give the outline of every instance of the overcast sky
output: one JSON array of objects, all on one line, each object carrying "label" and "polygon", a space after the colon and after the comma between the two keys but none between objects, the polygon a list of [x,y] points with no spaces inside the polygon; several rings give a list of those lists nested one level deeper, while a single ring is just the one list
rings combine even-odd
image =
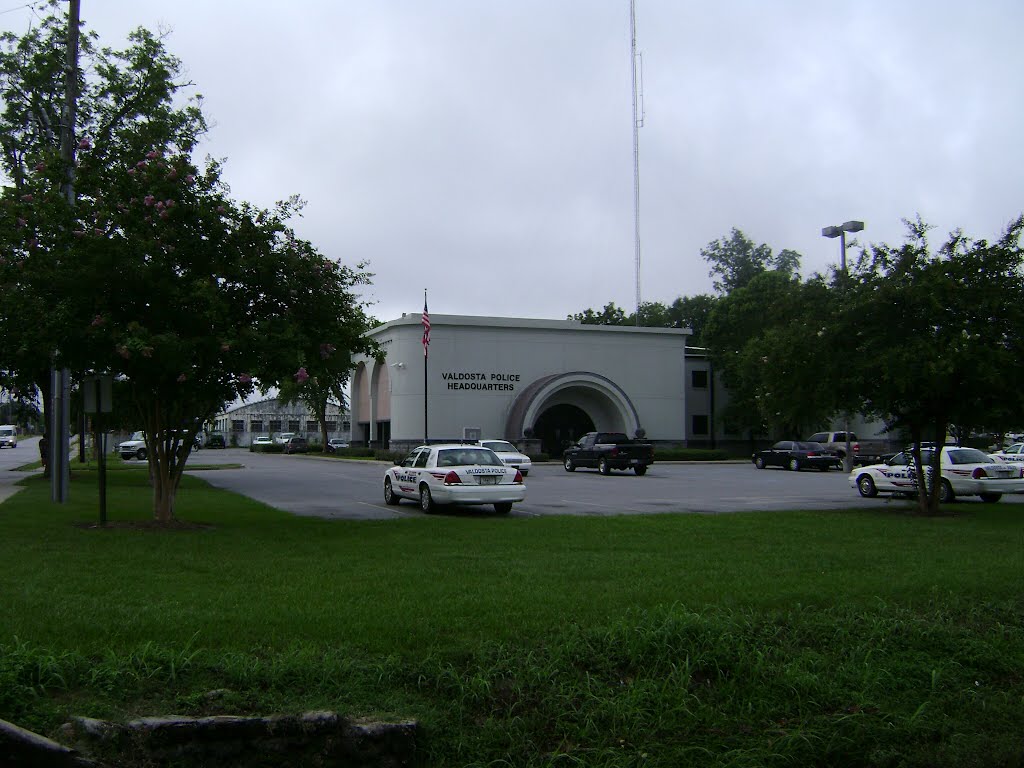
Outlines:
[{"label": "overcast sky", "polygon": [[[235,197],[265,206],[296,193],[309,202],[295,229],[327,255],[349,264],[365,260],[376,277],[365,298],[382,321],[419,310],[427,288],[431,313],[557,318],[611,301],[632,312],[635,301],[630,0],[247,0],[82,0],[82,17],[107,46],[121,47],[134,26],[169,29],[168,48],[183,61],[214,125],[202,151],[227,160],[226,177]],[[805,276],[839,262],[839,241],[821,238],[821,227],[859,218],[867,223],[861,241],[898,243],[905,233],[901,220],[918,214],[935,226],[934,243],[956,226],[977,237],[995,238],[1024,208],[1021,76],[1024,71],[1024,4],[1017,0],[717,0],[636,0],[636,28],[643,64],[644,125],[639,132],[641,299],[664,302],[713,290],[700,249],[736,227],[757,243],[799,251]],[[0,28],[23,33],[34,17],[29,9],[0,1]]]}]

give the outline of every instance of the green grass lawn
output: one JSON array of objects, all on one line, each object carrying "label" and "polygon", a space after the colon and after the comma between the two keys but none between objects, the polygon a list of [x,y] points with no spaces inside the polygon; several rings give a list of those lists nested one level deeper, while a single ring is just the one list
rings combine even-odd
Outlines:
[{"label": "green grass lawn", "polygon": [[[186,477],[177,503],[177,517],[209,527],[168,531],[87,527],[99,518],[94,473],[74,474],[70,504],[54,506],[40,477],[0,506],[0,717],[50,733],[70,714],[120,718],[145,714],[258,713],[328,708],[352,714],[416,717],[423,723],[425,765],[1021,765],[1024,758],[1024,509],[1014,504],[957,504],[941,518],[917,518],[904,505],[879,503],[858,511],[580,518],[422,517],[382,522],[331,521],[290,516]],[[107,505],[111,521],[148,520],[151,501],[144,471],[110,473]],[[203,694],[223,687],[230,692],[213,702]]]}]

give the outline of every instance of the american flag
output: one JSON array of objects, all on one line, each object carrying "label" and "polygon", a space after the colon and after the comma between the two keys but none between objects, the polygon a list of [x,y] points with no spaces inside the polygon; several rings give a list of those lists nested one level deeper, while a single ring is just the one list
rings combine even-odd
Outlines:
[{"label": "american flag", "polygon": [[425,297],[422,318],[423,331],[422,342],[424,350],[424,356],[428,357],[428,349],[430,342],[430,331],[431,327],[427,305],[426,295]]}]

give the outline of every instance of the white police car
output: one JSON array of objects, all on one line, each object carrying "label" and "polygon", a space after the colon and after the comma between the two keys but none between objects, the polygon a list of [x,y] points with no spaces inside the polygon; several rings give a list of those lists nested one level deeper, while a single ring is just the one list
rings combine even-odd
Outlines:
[{"label": "white police car", "polygon": [[530,458],[521,452],[512,444],[505,440],[493,439],[481,439],[476,444],[493,450],[506,465],[520,470],[524,478],[528,476],[529,472],[532,468],[532,462]]},{"label": "white police car", "polygon": [[403,499],[417,500],[424,513],[434,512],[437,505],[451,504],[464,505],[493,505],[496,512],[504,514],[510,512],[512,505],[525,499],[526,490],[520,470],[505,465],[493,450],[480,446],[460,444],[438,444],[418,446],[399,464],[388,469],[383,482],[385,503],[396,506]]},{"label": "white police car", "polygon": [[[939,501],[945,503],[954,501],[957,496],[979,496],[984,502],[996,502],[1005,494],[1024,494],[1024,469],[1021,464],[995,462],[982,450],[953,446],[943,446],[941,450]],[[874,497],[880,492],[917,493],[917,473],[910,450],[897,454],[886,462],[855,469],[849,476],[850,485],[858,490],[861,496]],[[929,474],[934,448],[922,449],[922,461]]]}]

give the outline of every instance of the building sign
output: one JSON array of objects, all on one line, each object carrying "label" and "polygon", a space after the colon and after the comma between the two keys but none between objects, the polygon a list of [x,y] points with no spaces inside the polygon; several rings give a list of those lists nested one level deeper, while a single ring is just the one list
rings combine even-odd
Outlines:
[{"label": "building sign", "polygon": [[516,386],[521,380],[520,374],[504,372],[464,372],[442,372],[442,378],[448,390],[463,390],[509,392],[515,391]]}]

